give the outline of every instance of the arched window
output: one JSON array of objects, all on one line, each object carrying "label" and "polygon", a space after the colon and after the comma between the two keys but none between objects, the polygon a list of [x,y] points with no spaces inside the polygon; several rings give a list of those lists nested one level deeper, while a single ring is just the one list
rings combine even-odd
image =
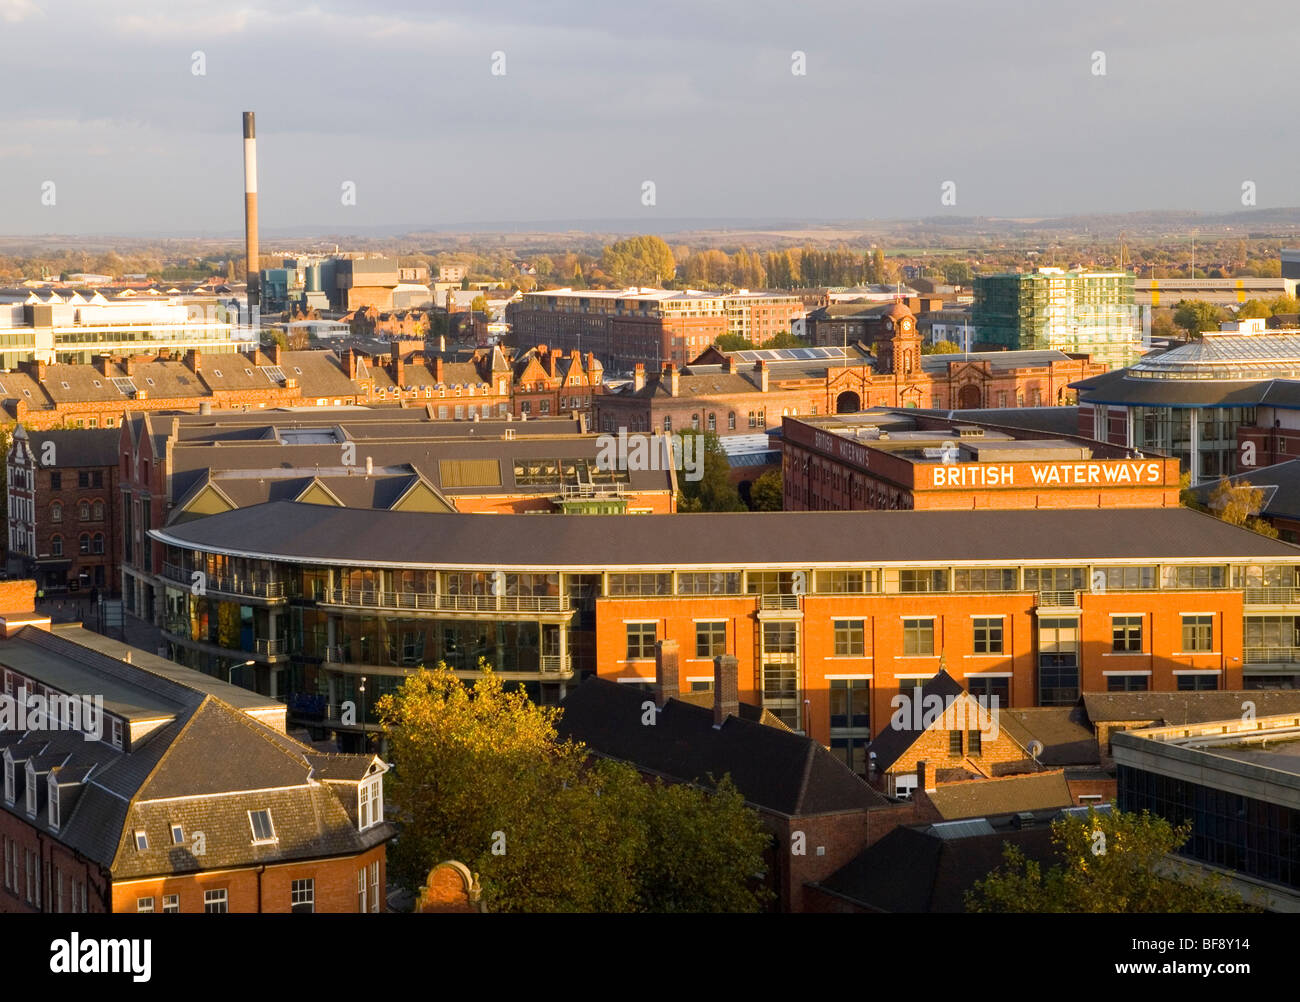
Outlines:
[{"label": "arched window", "polygon": [[670,415],[665,415],[663,421],[663,428],[664,432],[668,432],[672,431],[672,419]]},{"label": "arched window", "polygon": [[692,425],[692,429],[698,431],[700,426],[700,417],[699,413],[693,413],[691,423]]},{"label": "arched window", "polygon": [[104,535],[101,533],[96,533],[93,537],[93,553],[101,556],[104,552]]},{"label": "arched window", "polygon": [[728,419],[728,430],[736,430],[736,416],[735,412],[730,412]]},{"label": "arched window", "polygon": [[78,507],[80,520],[84,521],[88,521],[90,517],[90,506],[88,502],[84,500],[80,502]]},{"label": "arched window", "polygon": [[717,422],[716,419],[716,413],[710,412],[708,416],[708,431],[716,431]]},{"label": "arched window", "polygon": [[63,553],[63,542],[62,537],[58,535],[51,536],[51,555],[57,557],[61,557]]},{"label": "arched window", "polygon": [[104,502],[96,500],[92,506],[92,517],[94,521],[102,521],[104,517]]},{"label": "arched window", "polygon": [[56,522],[61,522],[63,517],[63,512],[61,503],[57,502],[52,503],[50,508],[51,516],[51,521]]},{"label": "arched window", "polygon": [[90,553],[90,538],[89,534],[82,533],[79,538],[79,552],[84,555]]}]

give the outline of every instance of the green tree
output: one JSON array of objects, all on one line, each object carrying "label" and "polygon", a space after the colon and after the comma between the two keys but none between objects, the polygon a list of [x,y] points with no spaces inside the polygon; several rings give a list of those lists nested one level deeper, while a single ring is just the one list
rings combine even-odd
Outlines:
[{"label": "green tree", "polygon": [[1249,299],[1242,303],[1239,307],[1236,314],[1237,319],[1266,318],[1271,315],[1268,305],[1262,301],[1257,299]]},{"label": "green tree", "polygon": [[783,482],[780,470],[769,470],[754,481],[750,489],[750,499],[754,511],[783,511]]},{"label": "green tree", "polygon": [[795,348],[807,347],[809,343],[788,331],[783,331],[762,342],[760,347],[764,349]]},{"label": "green tree", "polygon": [[675,277],[675,262],[670,248],[661,238],[650,235],[643,235],[617,242],[602,249],[601,268],[616,284],[627,286],[659,286]]},{"label": "green tree", "polygon": [[713,342],[713,346],[724,352],[751,350],[756,346],[742,335],[727,333],[718,336]]},{"label": "green tree", "polygon": [[420,669],[377,705],[396,767],[389,779],[389,801],[400,806],[401,834],[390,849],[390,869],[397,883],[418,887],[433,864],[458,858],[479,874],[485,901],[493,911],[756,911],[765,900],[763,890],[751,887],[751,876],[763,870],[763,852],[769,840],[756,813],[748,808],[725,776],[712,790],[644,782],[630,765],[589,757],[583,745],[557,739],[558,709],[534,706],[522,690],[508,691],[482,661],[482,672],[471,687],[441,664],[434,671]]},{"label": "green tree", "polygon": [[1221,309],[1213,304],[1197,300],[1184,300],[1177,305],[1173,319],[1175,325],[1186,331],[1189,337],[1205,331],[1217,330],[1222,314]]},{"label": "green tree", "polygon": [[487,301],[484,295],[480,294],[474,297],[471,303],[471,311],[482,313],[486,313],[488,309]]},{"label": "green tree", "polygon": [[943,277],[947,283],[957,285],[970,285],[973,281],[973,272],[969,264],[964,261],[946,263],[943,268]]},{"label": "green tree", "polygon": [[1165,819],[1149,813],[1101,812],[1089,810],[1087,818],[1069,817],[1052,823],[1052,843],[1059,862],[1047,869],[1027,858],[1014,844],[1004,846],[1004,864],[966,893],[966,909],[971,912],[1059,913],[1170,913],[1239,912],[1252,910],[1219,879],[1176,878],[1166,875],[1166,857],[1186,843],[1191,833],[1190,821],[1176,828]]},{"label": "green tree", "polygon": [[1273,316],[1281,314],[1295,314],[1300,313],[1300,301],[1295,296],[1287,295],[1281,295],[1272,299],[1268,303],[1268,315]]},{"label": "green tree", "polygon": [[960,353],[962,350],[960,346],[953,342],[945,340],[941,340],[930,344],[922,344],[922,354],[951,354]]},{"label": "green tree", "polygon": [[[678,509],[682,512],[730,512],[746,510],[735,485],[730,482],[730,465],[716,432],[687,430],[681,433],[683,439],[702,436],[702,440],[691,444],[691,455],[698,457],[702,448],[702,478],[693,480],[686,470],[679,473],[679,486]],[[684,453],[688,445],[684,441],[683,448]]]}]

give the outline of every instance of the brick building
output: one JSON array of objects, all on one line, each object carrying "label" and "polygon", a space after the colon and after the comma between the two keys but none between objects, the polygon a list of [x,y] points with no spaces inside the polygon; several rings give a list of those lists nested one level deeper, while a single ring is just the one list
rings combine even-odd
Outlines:
[{"label": "brick building", "polygon": [[111,429],[45,431],[28,434],[21,424],[15,429],[8,457],[8,572],[16,576],[33,577],[46,593],[104,591],[117,593],[120,534],[116,529],[119,500],[117,451],[118,431]]},{"label": "brick building", "polygon": [[1177,459],[1139,456],[1135,451],[1074,437],[1058,438],[1030,430],[955,423],[935,417],[914,417],[908,412],[878,410],[850,415],[783,418],[781,438],[784,510],[826,510],[980,508],[1178,507],[1180,473]]},{"label": "brick building", "polygon": [[[20,623],[22,614],[8,615],[0,652],[5,701],[21,725],[0,732],[5,778],[0,820],[4,867],[0,912],[53,913],[116,912],[208,913],[379,912],[386,910],[386,844],[396,831],[383,815],[383,762],[375,755],[323,754],[285,734],[283,705],[77,628],[44,629]],[[37,700],[53,712],[48,721],[33,721]]]},{"label": "brick building", "polygon": [[577,412],[591,417],[593,408],[593,398],[603,392],[603,368],[592,353],[580,356],[576,350],[566,354],[544,345],[522,351],[511,360],[513,385],[512,412],[517,416],[540,417]]},{"label": "brick building", "polygon": [[965,409],[1073,404],[1069,382],[1104,370],[1081,356],[1070,356],[1058,351],[992,352],[963,355],[923,355],[913,316],[900,304],[892,304],[882,318],[893,336],[877,341],[874,357],[862,341],[842,346],[724,352],[710,347],[685,368],[669,363],[660,370],[635,369],[633,382],[596,400],[595,426],[604,431],[618,428],[680,430],[693,427],[723,435],[748,434],[771,427],[783,416],[847,413],[871,407]]},{"label": "brick building", "polygon": [[[655,683],[654,642],[674,639],[682,646],[682,687],[709,681],[711,658],[728,653],[740,659],[740,695],[853,761],[889,719],[891,697],[937,674],[942,660],[971,695],[997,694],[1002,707],[1065,706],[1113,684],[1164,692],[1275,687],[1300,680],[1294,646],[1270,644],[1267,637],[1295,627],[1294,604],[1300,594],[1300,549],[1184,508],[803,512],[530,518],[349,509],[285,501],[244,508],[153,529],[159,562],[179,569],[161,582],[161,606],[182,623],[190,621],[190,572],[242,560],[267,584],[299,598],[286,635],[287,689],[337,704],[364,673],[374,686],[396,686],[414,665],[439,661],[472,674],[481,655],[544,702],[562,698],[569,681],[593,673],[634,685]],[[250,621],[249,643],[265,637],[255,616],[267,602],[247,589],[229,596],[231,622]],[[242,661],[247,656],[227,640],[220,656]],[[468,610],[490,610],[491,628]]]}]

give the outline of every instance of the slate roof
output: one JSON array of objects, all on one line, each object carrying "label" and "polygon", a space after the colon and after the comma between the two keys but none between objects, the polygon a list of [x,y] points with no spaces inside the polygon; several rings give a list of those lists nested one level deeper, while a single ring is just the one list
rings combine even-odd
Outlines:
[{"label": "slate roof", "polygon": [[1066,707],[999,708],[998,723],[1019,744],[1027,750],[1035,739],[1043,746],[1036,760],[1042,765],[1049,767],[1095,765],[1099,760],[1099,751],[1095,736],[1082,705]]},{"label": "slate roof", "polygon": [[1256,717],[1300,712],[1300,690],[1244,690],[1238,691],[1123,692],[1083,693],[1083,700],[1089,720],[1094,724],[1123,721],[1153,721],[1162,725],[1193,724],[1224,720],[1238,720],[1242,718],[1244,702],[1254,703]]},{"label": "slate roof", "polygon": [[[35,821],[26,817],[24,798],[4,809],[52,839],[111,869],[114,880],[328,856],[358,854],[393,837],[395,827],[387,821],[359,832],[356,818],[357,782],[385,768],[374,756],[323,754],[248,715],[259,711],[256,694],[249,709],[239,709],[205,691],[211,687],[201,674],[174,664],[165,674],[84,647],[62,636],[27,627],[0,643],[0,661],[43,681],[42,660],[29,655],[52,653],[118,687],[131,683],[155,702],[155,710],[170,710],[166,723],[120,750],[107,741],[87,740],[82,733],[64,730],[0,735],[0,746],[24,765],[32,760],[40,771],[58,771],[61,828],[50,829],[46,807],[48,784],[38,775],[38,813]],[[254,845],[249,811],[270,810],[276,841]],[[206,853],[194,856],[192,835],[204,833]],[[184,827],[185,844],[172,845],[171,825]],[[139,829],[148,833],[148,849],[137,849],[134,834]],[[134,651],[133,660],[152,657]]]},{"label": "slate roof", "polygon": [[585,743],[596,754],[633,764],[642,771],[682,781],[708,785],[728,774],[747,802],[757,808],[790,817],[868,809],[888,802],[822,746],[809,738],[733,715],[715,730],[712,710],[670,698],[658,712],[654,727],[641,724],[646,692],[601,678],[588,678],[561,703],[563,713],[557,728],[561,737]]},{"label": "slate roof", "polygon": [[[33,455],[42,468],[59,469],[90,467],[111,467],[116,465],[119,436],[118,428],[106,429],[90,429],[31,431],[27,435]],[[54,443],[53,462],[48,464],[42,462],[46,454],[46,443]]]},{"label": "slate roof", "polygon": [[965,892],[1003,863],[1003,845],[1014,844],[1029,859],[1047,866],[1057,861],[1052,849],[1050,828],[1045,823],[1021,830],[1008,829],[988,834],[974,834],[961,838],[943,838],[932,828],[898,827],[816,886],[832,892],[868,910],[891,913],[965,913]]},{"label": "slate roof", "polygon": [[152,531],[153,538],[176,545],[300,561],[443,567],[542,567],[547,569],[636,565],[651,568],[763,566],[789,567],[980,562],[1237,559],[1296,560],[1300,549],[1189,509],[903,511],[728,513],[624,516],[550,515],[542,526],[531,516],[362,511],[275,501]]},{"label": "slate roof", "polygon": [[[1261,513],[1269,517],[1300,518],[1300,460],[1291,460],[1265,467],[1260,467],[1225,479],[1234,483],[1247,482],[1264,491]],[[1191,489],[1200,502],[1208,506],[1215,490],[1224,480],[1219,480],[1206,483]]]}]

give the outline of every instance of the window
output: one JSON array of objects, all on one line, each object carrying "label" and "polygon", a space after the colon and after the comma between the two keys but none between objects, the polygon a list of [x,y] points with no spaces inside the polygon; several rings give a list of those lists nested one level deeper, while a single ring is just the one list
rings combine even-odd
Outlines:
[{"label": "window", "polygon": [[979,757],[982,753],[982,736],[981,731],[977,729],[967,731],[968,754],[972,757]]},{"label": "window", "polygon": [[254,843],[272,842],[277,840],[274,830],[269,810],[248,811]]},{"label": "window", "polygon": [[56,535],[51,537],[51,552],[52,556],[59,557],[63,556],[63,541],[61,536]]},{"label": "window", "polygon": [[104,503],[101,501],[95,501],[92,506],[92,514],[91,516],[93,521],[102,521],[104,518]]},{"label": "window", "polygon": [[79,538],[79,552],[84,555],[89,554],[91,549],[91,538],[89,534],[82,533]]},{"label": "window", "polygon": [[358,910],[361,914],[366,912],[367,902],[368,897],[367,890],[367,869],[363,866],[357,873],[357,884]]},{"label": "window", "polygon": [[665,415],[663,419],[663,428],[664,432],[668,432],[672,431],[672,419],[670,415]]},{"label": "window", "polygon": [[1218,689],[1218,675],[1211,673],[1181,674],[1177,676],[1177,691],[1201,691]]},{"label": "window", "polygon": [[817,592],[825,594],[858,594],[873,591],[873,576],[871,571],[853,570],[841,571],[817,571],[815,581]]},{"label": "window", "polygon": [[[48,796],[48,820],[50,828],[56,831],[60,828],[60,804],[59,789],[53,773],[49,777]],[[59,722],[56,721],[56,728]]]},{"label": "window", "polygon": [[1182,651],[1186,653],[1209,652],[1213,651],[1213,615],[1183,615],[1182,620]]},{"label": "window", "polygon": [[1041,618],[1038,625],[1040,705],[1049,706],[1072,705],[1079,697],[1079,640],[1078,620],[1074,618]]},{"label": "window", "polygon": [[1224,566],[1202,566],[1200,567],[1163,567],[1164,587],[1169,588],[1205,590],[1225,587]]},{"label": "window", "polygon": [[671,594],[671,574],[651,574],[610,574],[608,578],[608,596],[646,596]]},{"label": "window", "polygon": [[104,552],[104,535],[101,533],[97,533],[93,535],[92,544],[92,552],[97,555],[102,555]]},{"label": "window", "polygon": [[903,620],[904,644],[903,656],[932,656],[934,652],[934,624],[933,619],[912,618]]},{"label": "window", "polygon": [[968,693],[977,700],[981,706],[987,709],[995,706],[1006,708],[1010,706],[1010,678],[1006,677],[980,676],[967,676],[966,683]]},{"label": "window", "polygon": [[1147,691],[1149,687],[1149,676],[1138,674],[1130,674],[1128,675],[1107,675],[1107,690],[1111,692],[1138,691]]},{"label": "window", "polygon": [[901,571],[886,571],[886,590],[907,593],[948,591],[948,572],[944,570],[899,570]]},{"label": "window", "polygon": [[143,830],[136,830],[134,834],[135,842],[137,850],[143,851],[149,849],[147,833]]},{"label": "window", "polygon": [[370,863],[370,911],[377,914],[380,910],[379,903],[380,886],[379,873],[379,863],[377,861]]},{"label": "window", "polygon": [[949,738],[949,757],[961,757],[963,754],[963,732],[959,730],[951,730],[948,732]]},{"label": "window", "polygon": [[1112,633],[1113,637],[1112,650],[1117,653],[1140,653],[1142,649],[1142,632],[1143,618],[1140,614],[1132,616],[1112,616]]},{"label": "window", "polygon": [[51,522],[61,522],[63,518],[63,514],[62,505],[57,502],[53,502],[50,507]]},{"label": "window", "polygon": [[717,426],[716,413],[710,412],[708,416],[708,431],[717,431]]},{"label": "window", "polygon": [[183,844],[185,840],[182,825],[175,824],[171,826],[171,833],[174,845],[179,845]]},{"label": "window", "polygon": [[654,646],[656,638],[656,623],[652,622],[627,623],[627,659],[645,659],[654,657]]},{"label": "window", "polygon": [[381,776],[371,780],[361,783],[359,787],[359,829],[364,830],[383,821],[382,784]]},{"label": "window", "polygon": [[974,639],[973,648],[974,654],[1000,654],[1004,653],[1003,642],[1003,617],[982,617],[973,619]]},{"label": "window", "polygon": [[163,896],[162,909],[163,913],[180,913],[178,894],[169,894]]},{"label": "window", "polygon": [[154,912],[154,897],[142,897],[137,899],[137,913],[150,913]]},{"label": "window", "polygon": [[112,743],[115,748],[121,749],[123,745],[123,725],[121,720],[117,719],[112,719],[111,724],[111,737]]},{"label": "window", "polygon": [[314,913],[314,879],[308,878],[306,879],[294,879],[291,883],[291,912],[296,913]]},{"label": "window", "polygon": [[728,418],[728,430],[736,430],[736,416],[735,412],[730,412]]},{"label": "window", "polygon": [[204,913],[228,913],[228,892],[225,888],[216,890],[204,890]]},{"label": "window", "polygon": [[709,658],[726,653],[726,622],[721,620],[716,622],[702,622],[696,623],[696,658]]},{"label": "window", "polygon": [[860,619],[833,620],[834,636],[834,650],[836,656],[847,656],[860,657],[864,655],[864,620]]},{"label": "window", "polygon": [[52,472],[50,476],[50,485],[52,490],[61,490],[61,472]]},{"label": "window", "polygon": [[83,489],[90,488],[90,478],[89,471],[78,471],[78,487]]},{"label": "window", "polygon": [[1142,567],[1112,567],[1098,568],[1105,576],[1105,585],[1108,590],[1150,590],[1156,588],[1156,569],[1153,565]]},{"label": "window", "polygon": [[1015,568],[974,568],[972,569],[958,569],[953,572],[953,590],[965,592],[1000,592],[1017,590],[1017,573]]},{"label": "window", "polygon": [[865,728],[869,726],[869,681],[865,679],[832,679],[829,683],[830,709],[830,725],[833,730]]}]

